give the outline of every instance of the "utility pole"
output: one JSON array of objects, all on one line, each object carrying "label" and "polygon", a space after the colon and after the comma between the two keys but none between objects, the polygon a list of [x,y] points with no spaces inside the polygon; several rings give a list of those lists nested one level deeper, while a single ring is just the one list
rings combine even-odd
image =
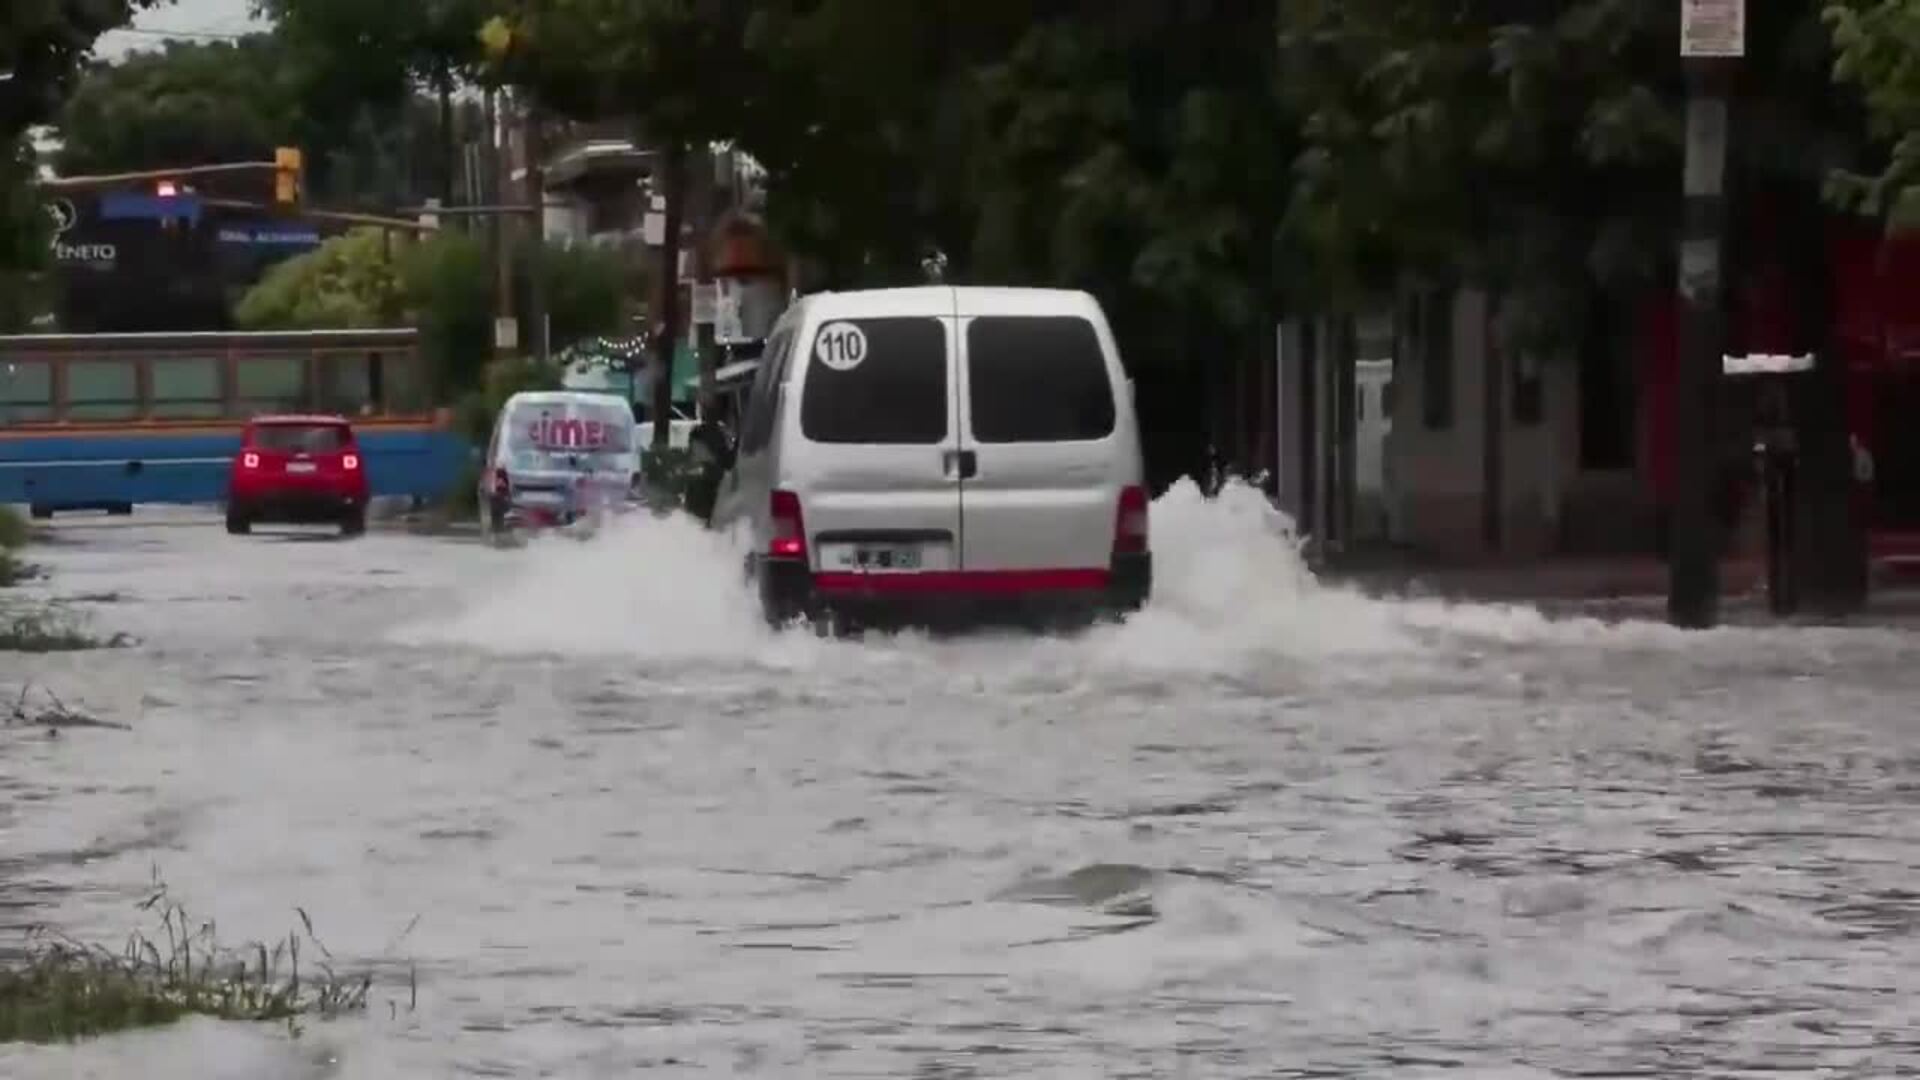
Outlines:
[{"label": "utility pole", "polygon": [[708,144],[696,151],[693,160],[695,171],[692,233],[696,246],[694,255],[695,289],[709,300],[706,321],[696,323],[693,328],[698,368],[698,399],[702,419],[712,418],[717,391],[715,375],[717,364],[716,335],[717,297],[715,297],[712,234],[717,214],[716,160]]},{"label": "utility pole", "polygon": [[1745,0],[1681,0],[1681,57],[1687,88],[1682,237],[1679,244],[1677,278],[1680,325],[1674,408],[1675,500],[1669,544],[1669,621],[1680,628],[1708,628],[1718,623],[1721,586],[1719,568],[1721,537],[1713,506],[1718,448],[1714,423],[1726,337],[1724,298],[1725,177],[1728,154],[1730,89],[1745,43]]},{"label": "utility pole", "polygon": [[652,452],[662,455],[669,449],[672,389],[672,366],[679,338],[680,294],[678,271],[688,180],[688,146],[676,138],[665,146],[662,163],[665,202],[663,243],[661,248],[660,299],[655,319],[653,377],[650,395],[650,412],[653,423]]},{"label": "utility pole", "polygon": [[541,209],[533,214],[528,232],[528,269],[529,299],[527,319],[535,356],[543,364],[550,360],[550,321],[547,306],[545,271],[544,205],[545,201],[543,156],[545,152],[539,102],[529,94],[522,114],[526,188],[525,202]]},{"label": "utility pole", "polygon": [[[512,107],[511,99],[496,88],[488,87],[483,98],[484,121],[486,128],[484,143],[487,153],[486,188],[480,201],[487,204],[498,202],[507,187],[510,156],[505,151],[506,122]],[[488,224],[489,253],[496,270],[496,320],[512,319],[514,312],[512,266],[512,247],[509,227],[497,216],[490,216]],[[495,358],[504,358],[511,350],[504,347],[496,333]]]}]

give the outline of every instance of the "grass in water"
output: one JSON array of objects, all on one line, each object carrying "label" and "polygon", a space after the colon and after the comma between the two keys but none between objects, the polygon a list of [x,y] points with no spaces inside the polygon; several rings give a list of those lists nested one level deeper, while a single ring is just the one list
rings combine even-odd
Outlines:
[{"label": "grass in water", "polygon": [[0,505],[0,549],[10,550],[25,546],[31,536],[31,528],[29,522],[12,506]]},{"label": "grass in water", "polygon": [[7,611],[0,607],[0,652],[48,653],[124,647],[133,643],[133,639],[123,633],[102,639],[86,632],[77,620],[63,613],[38,609]]},{"label": "grass in water", "polygon": [[[258,943],[235,951],[219,947],[211,922],[195,927],[184,907],[168,899],[162,886],[140,906],[159,915],[163,939],[136,932],[118,952],[40,932],[21,961],[0,964],[0,1042],[56,1043],[173,1022],[195,1014],[230,1021],[283,1022],[296,1037],[304,1019],[326,1019],[366,1010],[372,974],[337,974],[305,911],[296,908],[302,927],[271,947]],[[303,941],[314,951],[303,959]]]}]

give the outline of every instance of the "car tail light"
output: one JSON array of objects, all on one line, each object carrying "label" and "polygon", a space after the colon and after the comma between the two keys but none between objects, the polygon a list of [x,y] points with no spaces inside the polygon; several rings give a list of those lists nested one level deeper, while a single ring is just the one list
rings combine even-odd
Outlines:
[{"label": "car tail light", "polygon": [[360,466],[360,460],[357,454],[350,453],[343,455],[342,462],[343,468],[347,471],[356,471]]},{"label": "car tail light", "polygon": [[260,459],[258,453],[247,452],[242,455],[241,463],[243,467],[247,469],[255,469],[259,467],[260,463]]},{"label": "car tail light", "polygon": [[1149,531],[1149,499],[1145,487],[1129,486],[1121,490],[1116,517],[1113,548],[1115,554],[1138,554],[1148,551]]},{"label": "car tail light", "polygon": [[772,493],[770,501],[770,514],[772,525],[772,534],[768,550],[768,556],[779,558],[805,558],[807,551],[803,516],[799,496],[791,491],[777,490]]},{"label": "car tail light", "polygon": [[507,470],[503,468],[497,468],[493,475],[493,490],[496,495],[504,496],[510,492],[510,479]]}]

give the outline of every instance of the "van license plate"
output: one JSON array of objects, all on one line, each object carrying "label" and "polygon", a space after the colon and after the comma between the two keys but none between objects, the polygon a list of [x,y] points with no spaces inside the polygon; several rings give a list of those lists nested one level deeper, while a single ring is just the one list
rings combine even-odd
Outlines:
[{"label": "van license plate", "polygon": [[308,462],[292,462],[287,465],[286,471],[290,473],[312,473],[316,471],[317,467],[314,463]]},{"label": "van license plate", "polygon": [[862,572],[903,572],[920,570],[923,564],[922,551],[916,546],[859,546],[842,549],[840,569]]}]

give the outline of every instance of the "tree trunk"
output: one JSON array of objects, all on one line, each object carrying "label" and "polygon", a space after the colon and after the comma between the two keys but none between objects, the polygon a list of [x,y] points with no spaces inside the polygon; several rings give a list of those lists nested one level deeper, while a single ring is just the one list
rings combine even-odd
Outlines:
[{"label": "tree trunk", "polygon": [[650,411],[653,422],[652,450],[657,456],[669,448],[672,399],[672,368],[679,337],[680,307],[680,287],[678,267],[687,185],[687,152],[684,144],[674,143],[667,146],[663,166],[665,187],[664,240],[661,250],[660,303],[655,323],[653,378],[650,399]]}]

